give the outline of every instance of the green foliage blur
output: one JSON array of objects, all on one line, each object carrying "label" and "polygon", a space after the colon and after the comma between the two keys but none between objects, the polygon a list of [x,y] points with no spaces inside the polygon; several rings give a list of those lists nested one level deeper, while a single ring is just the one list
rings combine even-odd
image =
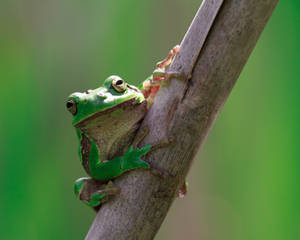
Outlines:
[{"label": "green foliage blur", "polygon": [[[0,77],[1,81],[0,140],[1,159],[0,164],[0,239],[83,239],[95,215],[93,211],[76,199],[73,193],[73,181],[86,175],[80,164],[77,154],[77,139],[71,123],[71,115],[65,110],[65,100],[71,92],[97,88],[108,75],[117,74],[133,84],[138,84],[151,74],[155,63],[165,57],[169,49],[180,42],[201,2],[188,0],[143,1],[133,0],[121,1],[71,0],[10,0],[1,2],[0,15]],[[189,174],[189,193],[186,198],[175,202],[156,239],[255,240],[300,240],[300,172],[300,80],[300,2],[292,0],[286,0],[279,3],[211,132]]]}]

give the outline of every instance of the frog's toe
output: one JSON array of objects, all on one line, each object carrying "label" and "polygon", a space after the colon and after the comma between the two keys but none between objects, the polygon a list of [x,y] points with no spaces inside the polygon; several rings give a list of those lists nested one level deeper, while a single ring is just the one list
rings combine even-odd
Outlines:
[{"label": "frog's toe", "polygon": [[105,192],[101,191],[98,192],[93,194],[90,199],[89,202],[89,206],[93,207],[97,207],[98,206],[102,203],[106,201],[105,200],[107,194]]},{"label": "frog's toe", "polygon": [[150,167],[149,163],[146,162],[141,160],[139,164],[140,167],[142,168],[149,169]]},{"label": "frog's toe", "polygon": [[120,193],[121,189],[117,186],[111,181],[105,183],[89,178],[79,178],[75,183],[74,188],[76,196],[82,201],[92,207],[97,211],[98,211],[101,205],[110,199],[110,196],[116,195]]},{"label": "frog's toe", "polygon": [[150,170],[150,173],[154,175],[162,178],[167,178],[165,177],[171,176],[169,174],[161,170],[151,167],[149,170]]},{"label": "frog's toe", "polygon": [[80,178],[75,181],[74,186],[74,192],[76,196],[76,197],[80,198],[80,196],[83,190],[84,186],[90,179],[91,178],[84,177],[82,178]]},{"label": "frog's toe", "polygon": [[149,163],[146,162],[140,159],[132,161],[130,163],[129,162],[127,166],[126,164],[126,169],[127,171],[139,168],[147,169],[151,168],[150,167]]}]

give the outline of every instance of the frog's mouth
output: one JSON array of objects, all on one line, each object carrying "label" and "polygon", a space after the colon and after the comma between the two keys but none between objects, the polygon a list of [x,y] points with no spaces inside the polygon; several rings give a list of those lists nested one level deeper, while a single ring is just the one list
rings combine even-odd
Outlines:
[{"label": "frog's mouth", "polygon": [[106,109],[102,111],[100,111],[82,120],[74,125],[75,127],[80,128],[87,124],[89,122],[101,116],[106,115],[119,109],[130,111],[132,109],[136,108],[138,104],[139,105],[144,105],[145,109],[147,108],[147,101],[145,100],[141,102],[136,101],[136,98],[132,98],[117,105],[108,109]]}]

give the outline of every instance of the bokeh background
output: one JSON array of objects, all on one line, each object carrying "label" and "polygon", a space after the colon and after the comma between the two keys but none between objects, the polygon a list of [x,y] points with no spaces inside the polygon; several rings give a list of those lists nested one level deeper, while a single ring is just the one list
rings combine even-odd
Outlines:
[{"label": "bokeh background", "polygon": [[[117,74],[133,84],[139,83],[151,73],[155,63],[166,55],[171,47],[180,42],[200,4],[194,0],[179,0],[147,1],[129,0],[125,1],[67,0],[1,0],[0,15],[0,154],[0,239],[83,239],[96,214],[73,196],[73,180],[86,175],[80,164],[77,154],[77,141],[70,114],[65,110],[65,100],[70,93],[98,87],[107,76]],[[300,2],[292,0],[280,1],[270,20],[191,170],[188,178],[190,186],[188,196],[184,199],[175,201],[156,239],[251,240],[300,240],[300,96]]]}]

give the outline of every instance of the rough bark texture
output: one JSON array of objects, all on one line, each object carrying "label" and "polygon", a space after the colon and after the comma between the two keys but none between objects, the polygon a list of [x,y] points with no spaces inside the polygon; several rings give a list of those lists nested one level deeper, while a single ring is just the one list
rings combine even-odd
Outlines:
[{"label": "rough bark texture", "polygon": [[[161,179],[152,175],[148,171],[139,170],[131,172],[119,178],[116,182],[122,189],[121,194],[112,201],[104,205],[98,213],[86,238],[88,240],[153,239],[166,215],[174,199],[179,188],[184,181],[192,161],[208,133],[221,108],[225,102],[230,92],[278,1],[279,0],[224,0],[216,18],[211,28],[209,22],[205,20],[205,15],[209,20],[222,0],[206,0],[199,11],[181,45],[181,51],[172,64],[171,70],[182,72],[191,76],[186,82],[174,80],[169,87],[162,88],[156,98],[142,125],[150,127],[150,133],[141,145],[152,144],[170,139],[176,140],[168,147],[160,149],[152,153],[146,158],[152,165],[169,173],[168,177]],[[211,29],[206,38],[207,27]]]}]

